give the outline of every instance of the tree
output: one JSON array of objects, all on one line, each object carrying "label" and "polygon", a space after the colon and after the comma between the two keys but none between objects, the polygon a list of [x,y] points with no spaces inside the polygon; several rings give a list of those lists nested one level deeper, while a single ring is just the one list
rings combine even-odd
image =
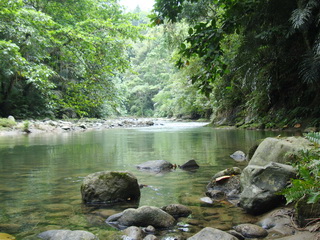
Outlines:
[{"label": "tree", "polygon": [[[99,116],[100,110],[105,102],[117,102],[117,96],[114,77],[128,67],[127,57],[125,53],[128,39],[137,39],[139,35],[139,29],[131,25],[131,16],[123,14],[121,8],[116,1],[88,0],[75,1],[41,0],[11,1],[3,0],[0,6],[0,16],[2,20],[0,25],[3,54],[11,61],[1,62],[1,115],[5,116],[9,114],[22,117],[26,114],[35,115],[35,110],[32,106],[37,106],[38,115],[45,115],[49,110],[53,116],[61,116],[68,113],[72,116]],[[21,102],[26,103],[25,112],[21,106]],[[14,61],[15,58],[21,58],[20,61]]]},{"label": "tree", "polygon": [[[197,55],[202,62],[202,68],[192,76],[192,82],[197,83],[202,92],[212,96],[217,104],[215,115],[224,115],[224,112],[235,113],[233,120],[242,121],[258,121],[265,123],[271,120],[283,124],[293,123],[308,116],[319,117],[319,108],[314,105],[317,99],[319,86],[314,83],[319,81],[316,55],[318,30],[319,2],[310,0],[284,1],[221,0],[217,1],[191,0],[168,1],[157,0],[152,19],[155,24],[164,23],[166,19],[172,22],[179,21],[186,16],[191,17],[194,25],[188,30],[189,34],[180,48],[181,57],[177,62],[178,67],[187,67],[190,59]],[[187,12],[192,12],[193,8],[198,8],[200,3],[205,6],[205,15],[193,17]],[[310,56],[310,48],[313,52]],[[307,52],[309,57],[305,58]]]}]

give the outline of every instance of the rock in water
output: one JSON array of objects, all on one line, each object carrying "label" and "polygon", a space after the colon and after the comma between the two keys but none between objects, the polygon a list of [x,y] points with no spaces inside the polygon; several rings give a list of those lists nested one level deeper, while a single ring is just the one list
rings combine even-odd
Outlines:
[{"label": "rock in water", "polygon": [[237,151],[235,152],[231,155],[229,156],[232,158],[236,161],[240,161],[238,162],[244,161],[246,160],[246,156],[244,152],[240,151]]},{"label": "rock in water", "polygon": [[199,168],[199,166],[194,159],[192,159],[180,166],[178,167],[185,170],[193,169],[195,169]]},{"label": "rock in water", "polygon": [[[134,226],[130,226],[132,227],[129,227],[122,231],[124,232],[124,233],[128,238],[129,239],[136,240],[141,239],[143,238],[143,234],[142,230],[138,227]],[[123,238],[126,239],[127,239],[127,238]]]},{"label": "rock in water", "polygon": [[140,188],[137,180],[135,176],[128,172],[103,171],[105,172],[98,172],[88,175],[83,181],[81,188],[82,199],[85,204],[95,204],[99,205],[116,203],[123,202],[132,202],[139,201],[140,197]]},{"label": "rock in water", "polygon": [[259,226],[252,224],[241,224],[236,226],[235,225],[234,229],[246,238],[263,238],[267,236],[268,234],[268,232],[266,230]]},{"label": "rock in water", "polygon": [[238,240],[238,238],[237,238],[232,235],[228,233],[214,228],[208,227],[206,227],[196,234],[186,240],[189,240],[228,240]]},{"label": "rock in water", "polygon": [[264,166],[271,162],[276,162],[286,164],[292,160],[289,153],[297,153],[302,150],[306,150],[312,148],[312,143],[306,139],[301,137],[289,137],[287,138],[280,138],[282,139],[274,138],[267,138],[263,141],[260,144],[256,150],[249,163],[251,165]]},{"label": "rock in water", "polygon": [[192,212],[189,208],[183,205],[179,204],[171,204],[166,206],[165,206],[161,208],[161,209],[169,214],[175,218],[184,217],[185,217],[189,216]]},{"label": "rock in water", "polygon": [[139,170],[143,170],[155,172],[168,171],[169,171],[173,168],[173,164],[170,163],[170,162],[163,160],[151,160],[153,161],[148,161],[144,163],[140,164],[136,166]]},{"label": "rock in water", "polygon": [[250,165],[244,169],[241,175],[240,182],[241,180],[241,187],[243,190],[240,195],[240,206],[244,208],[248,212],[255,215],[263,213],[279,205],[283,202],[284,198],[277,193],[285,188],[291,178],[295,177],[296,171],[292,166],[278,163],[270,163],[263,167],[260,166]]},{"label": "rock in water", "polygon": [[110,216],[106,221],[108,223],[112,222],[122,226],[137,226],[146,227],[150,225],[154,226],[156,228],[167,228],[173,226],[176,220],[169,214],[159,208],[150,206],[143,206],[137,209],[131,208],[127,209],[121,213]]},{"label": "rock in water", "polygon": [[78,240],[82,239],[89,240],[99,240],[94,234],[90,233],[91,232],[76,230],[78,231],[64,230],[48,230],[50,231],[43,232],[38,235],[39,238],[46,240]]},{"label": "rock in water", "polygon": [[241,183],[241,187],[243,190],[240,196],[240,206],[242,207],[248,212],[252,214],[259,214],[268,211],[285,201],[278,193],[286,187],[290,179],[295,177],[296,173],[294,167],[285,164],[295,159],[292,156],[302,150],[307,150],[312,147],[312,143],[301,137],[289,137],[287,138],[267,138],[262,142],[260,143],[248,165],[243,171],[240,178]]}]

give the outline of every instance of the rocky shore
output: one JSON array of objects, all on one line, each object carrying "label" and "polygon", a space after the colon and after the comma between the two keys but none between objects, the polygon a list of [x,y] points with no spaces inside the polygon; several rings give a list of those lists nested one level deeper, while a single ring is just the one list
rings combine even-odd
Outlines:
[{"label": "rocky shore", "polygon": [[10,127],[6,127],[0,128],[0,136],[16,135],[23,134],[51,133],[57,133],[83,131],[98,130],[116,128],[141,127],[154,126],[152,125],[160,124],[157,119],[143,118],[136,119],[134,118],[128,118],[106,119],[80,119],[58,120],[45,119],[43,120],[29,120],[17,121],[12,117],[7,118],[13,123]]}]

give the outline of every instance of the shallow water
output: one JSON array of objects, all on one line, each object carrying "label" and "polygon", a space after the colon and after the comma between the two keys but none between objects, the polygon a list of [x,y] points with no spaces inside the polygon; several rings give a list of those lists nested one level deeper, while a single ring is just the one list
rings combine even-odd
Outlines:
[{"label": "shallow water", "polygon": [[[111,239],[116,230],[105,223],[106,217],[121,210],[115,207],[107,209],[94,209],[83,206],[81,202],[80,187],[83,178],[90,173],[107,170],[127,170],[133,173],[138,179],[139,184],[145,184],[149,186],[141,190],[140,206],[150,205],[159,207],[174,203],[179,203],[189,206],[193,212],[188,218],[181,219],[177,227],[170,232],[182,232],[188,236],[207,226],[215,227],[226,231],[236,224],[255,221],[254,217],[247,215],[239,208],[225,202],[217,202],[212,204],[204,203],[200,199],[205,196],[205,187],[215,173],[226,168],[234,166],[245,167],[245,163],[237,163],[228,156],[237,150],[247,152],[257,139],[278,135],[280,132],[251,131],[241,130],[216,129],[205,127],[200,123],[174,123],[164,122],[163,124],[145,128],[121,129],[113,129],[97,131],[56,134],[43,134],[23,136],[0,137],[0,231],[14,235],[18,239],[36,239],[36,235],[43,231],[51,229],[78,229],[90,231],[99,236],[100,240]],[[145,161],[163,159],[175,164],[180,165],[191,159],[195,159],[201,167],[195,172],[184,171],[180,169],[164,174],[156,174],[138,171],[134,166]]]}]

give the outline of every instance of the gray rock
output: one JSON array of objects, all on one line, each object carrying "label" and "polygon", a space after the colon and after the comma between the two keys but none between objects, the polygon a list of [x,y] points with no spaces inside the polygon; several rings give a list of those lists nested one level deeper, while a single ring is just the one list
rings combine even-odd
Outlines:
[{"label": "gray rock", "polygon": [[183,205],[179,204],[171,204],[166,206],[165,206],[161,208],[161,209],[169,214],[175,218],[184,217],[185,217],[189,216],[192,212],[189,208]]},{"label": "gray rock", "polygon": [[248,164],[251,165],[264,166],[271,162],[275,162],[279,163],[286,164],[291,161],[290,154],[288,153],[296,153],[300,151],[300,150],[309,149],[312,147],[312,143],[306,139],[301,137],[290,137],[286,138],[267,138],[262,142],[260,144],[256,150],[252,158]]},{"label": "gray rock", "polygon": [[[206,195],[211,198],[215,200],[219,200],[223,198],[224,197],[228,200],[238,200],[241,191],[240,182],[240,175],[233,175],[225,179],[218,181],[215,180],[218,178],[212,178],[211,182],[207,185],[207,190]],[[233,203],[237,204],[237,201]]]},{"label": "gray rock", "polygon": [[157,240],[160,238],[158,238],[154,235],[148,235],[142,240]]},{"label": "gray rock", "polygon": [[140,197],[140,188],[137,180],[135,176],[128,172],[105,171],[103,172],[98,172],[88,175],[83,181],[81,188],[82,199],[84,203],[89,204],[106,204],[124,202],[134,202],[139,201]]},{"label": "gray rock", "polygon": [[295,169],[291,166],[278,163],[270,163],[264,167],[251,165],[247,166],[243,171],[240,178],[241,186],[243,190],[240,195],[240,206],[244,208],[248,212],[252,214],[259,214],[267,211],[279,205],[284,199],[277,193],[286,187],[290,178],[294,177],[296,173]]},{"label": "gray rock", "polygon": [[143,229],[144,232],[147,233],[153,233],[157,230],[152,226],[150,225],[144,228]]},{"label": "gray rock", "polygon": [[241,224],[236,226],[233,228],[243,236],[246,238],[263,238],[267,236],[268,234],[268,232],[264,229],[261,227],[257,225],[251,224]]},{"label": "gray rock", "polygon": [[75,230],[77,231],[65,230],[48,230],[50,231],[46,231],[39,234],[38,237],[45,240],[89,240],[98,240],[98,238],[93,234],[89,232],[85,231]]},{"label": "gray rock", "polygon": [[199,166],[195,160],[193,159],[188,161],[187,162],[180,166],[178,167],[181,169],[187,170],[190,169],[195,169],[199,168]]},{"label": "gray rock", "polygon": [[[160,209],[160,208],[148,206],[143,206],[137,209],[130,208],[123,211],[121,215],[120,216],[118,215],[116,220],[119,225],[124,226],[138,226],[145,227],[151,225],[155,227],[156,228],[167,228],[173,226],[175,223],[175,219],[169,214]],[[111,219],[115,220],[116,219],[111,217],[107,219],[107,222]]]},{"label": "gray rock", "polygon": [[294,234],[296,235],[290,236],[289,236],[281,238],[277,238],[277,240],[317,240],[319,236],[319,233],[317,232],[313,233],[306,231],[302,232],[301,232]]},{"label": "gray rock", "polygon": [[293,209],[289,208],[281,208],[272,211],[263,216],[259,222],[257,224],[263,228],[269,230],[267,231],[275,232],[284,236],[290,235],[294,234],[296,230],[294,226],[292,225],[292,221],[291,216],[293,215],[294,211]]},{"label": "gray rock", "polygon": [[196,234],[186,240],[238,240],[237,238],[232,235],[228,233],[214,228],[208,227],[206,227]]},{"label": "gray rock", "polygon": [[173,168],[173,164],[170,163],[170,162],[163,160],[151,160],[153,161],[148,161],[144,163],[140,164],[136,166],[139,170],[144,170],[158,172],[165,171],[169,171]]},{"label": "gray rock", "polygon": [[61,126],[61,129],[66,130],[66,131],[71,130],[71,126],[65,125]]},{"label": "gray rock", "polygon": [[143,232],[142,231],[139,227],[133,226],[127,228],[122,232],[131,240],[141,240],[143,236]]},{"label": "gray rock", "polygon": [[206,193],[206,195],[212,199],[217,200],[222,200],[226,198],[226,193],[220,190],[208,190]]},{"label": "gray rock", "polygon": [[239,240],[244,240],[245,238],[243,235],[238,232],[234,230],[231,230],[227,231],[228,233],[234,236]]},{"label": "gray rock", "polygon": [[244,152],[240,151],[237,151],[235,152],[231,155],[229,156],[232,158],[236,161],[241,162],[246,160],[246,156]]},{"label": "gray rock", "polygon": [[14,117],[10,115],[9,117],[8,115],[8,120],[12,122],[16,122]]}]

